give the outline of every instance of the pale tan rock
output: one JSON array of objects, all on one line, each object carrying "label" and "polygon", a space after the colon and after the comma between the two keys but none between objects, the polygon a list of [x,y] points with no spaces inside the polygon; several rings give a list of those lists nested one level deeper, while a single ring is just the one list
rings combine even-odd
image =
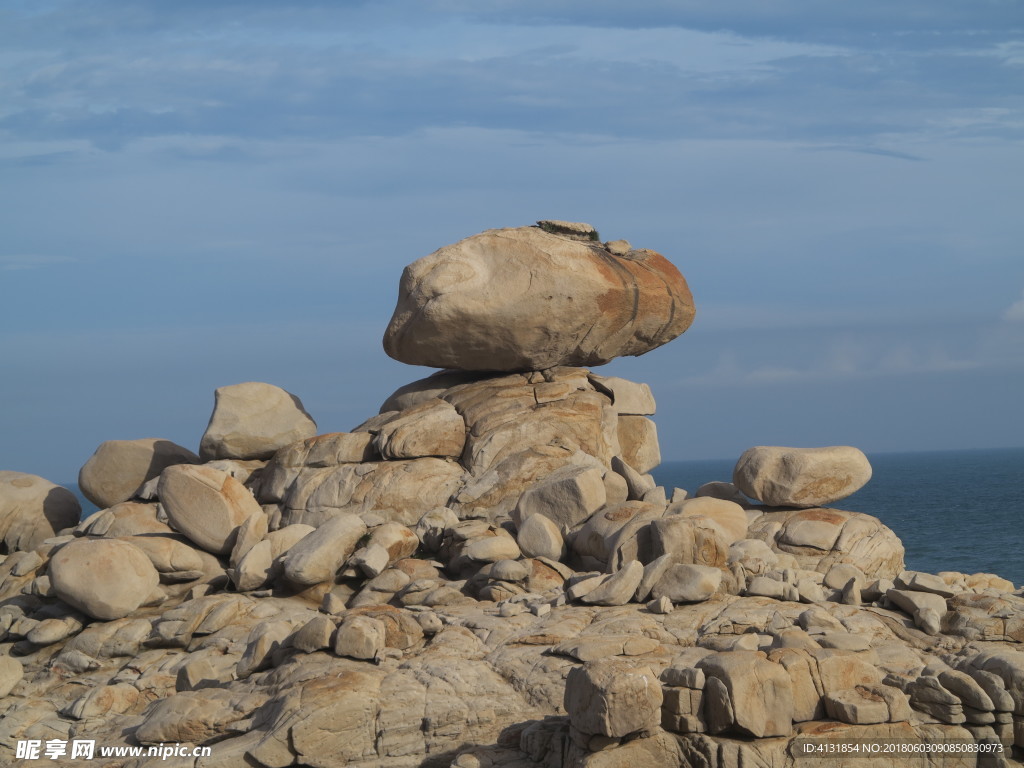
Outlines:
[{"label": "pale tan rock", "polygon": [[82,522],[75,530],[87,536],[104,536],[110,538],[148,534],[171,534],[175,532],[165,523],[160,521],[157,516],[157,505],[147,503],[123,502],[106,509],[100,510]]},{"label": "pale tan rock", "polygon": [[81,507],[76,497],[68,490],[35,475],[10,471],[0,471],[0,538],[7,552],[32,550],[61,530],[77,525],[81,514]]},{"label": "pale tan rock", "polygon": [[200,456],[203,460],[218,459],[270,459],[278,449],[316,434],[316,424],[305,410],[297,397],[274,385],[256,382],[249,382],[218,388],[215,392],[215,406],[208,425],[200,443]]},{"label": "pale tan rock", "polygon": [[557,525],[563,534],[588,518],[607,501],[601,468],[590,466],[568,466],[553,473],[541,483],[530,488],[523,493],[511,516],[519,527],[532,514],[542,514]]},{"label": "pale tan rock", "polygon": [[615,413],[622,415],[631,415],[648,416],[655,414],[656,406],[650,386],[644,383],[633,382],[619,377],[606,377],[591,373],[588,378],[595,388],[609,396]]},{"label": "pale tan rock", "polygon": [[557,561],[562,559],[566,552],[565,542],[558,526],[543,514],[537,513],[527,517],[517,531],[516,539],[522,553],[527,557],[546,557]]},{"label": "pale tan rock", "polygon": [[476,538],[468,542],[463,551],[463,555],[472,560],[480,562],[493,562],[506,559],[516,559],[521,556],[521,552],[514,538],[501,528],[489,535]]},{"label": "pale tan rock", "polygon": [[743,508],[731,501],[706,496],[685,499],[680,502],[672,504],[666,511],[666,515],[677,514],[688,516],[699,516],[710,520],[719,526],[725,533],[730,545],[734,542],[746,538],[748,523],[747,515]]},{"label": "pale tan rock", "polygon": [[440,507],[424,513],[417,522],[414,532],[421,543],[422,548],[429,553],[437,553],[441,548],[446,530],[455,526],[459,523],[459,518],[450,508]]},{"label": "pale tan rock", "polygon": [[185,537],[174,535],[148,535],[143,535],[124,537],[120,539],[129,543],[141,550],[149,559],[158,572],[166,577],[172,577],[176,574],[202,573],[220,569],[216,559],[207,553],[193,548]]},{"label": "pale tan rock", "polygon": [[167,468],[161,475],[158,490],[160,499],[171,525],[203,549],[214,554],[228,554],[233,546],[237,529],[250,516],[261,512],[261,508],[248,490],[236,480],[222,472],[200,466],[178,465]]},{"label": "pale tan rock", "polygon": [[702,515],[669,515],[654,521],[650,525],[651,547],[652,557],[659,557],[665,554],[672,554],[677,562],[712,566],[718,568],[726,566],[730,546],[734,539],[721,525]]},{"label": "pale tan rock", "polygon": [[0,656],[0,699],[5,698],[22,679],[24,675],[23,666],[18,660],[9,656]]},{"label": "pale tan rock", "polygon": [[632,599],[644,574],[644,566],[638,561],[634,560],[627,564],[620,570],[606,578],[602,583],[582,597],[583,602],[594,605],[610,606],[615,605],[624,605]]},{"label": "pale tan rock", "polygon": [[826,573],[837,563],[853,564],[862,571],[867,579],[892,578],[903,570],[904,547],[897,536],[877,518],[861,513],[821,508],[770,512],[759,516],[748,525],[748,537],[764,540],[777,553],[794,556],[799,568]]},{"label": "pale tan rock", "polygon": [[54,591],[64,602],[94,618],[105,620],[118,619],[126,616],[150,599],[159,582],[159,575],[147,556],[136,547],[124,541],[104,539],[78,539],[62,547],[50,560],[49,573]]},{"label": "pale tan rock", "polygon": [[699,602],[710,599],[720,587],[723,573],[721,569],[709,566],[677,563],[670,565],[652,587],[651,595],[654,599],[667,598],[674,604]]},{"label": "pale tan rock", "polygon": [[241,693],[228,689],[206,688],[198,691],[183,691],[156,703],[147,713],[143,721],[134,732],[134,737],[142,744],[184,743],[200,744],[223,732],[233,723],[246,718],[265,701],[265,696]]},{"label": "pale tan rock", "polygon": [[471,383],[483,378],[490,378],[493,374],[452,370],[444,370],[402,386],[397,389],[384,401],[379,410],[381,414],[388,412],[400,412],[429,400],[442,397],[448,390],[460,385]]},{"label": "pale tan rock", "polygon": [[393,522],[387,522],[371,530],[368,545],[378,545],[387,553],[387,564],[391,565],[405,558],[412,556],[416,551],[420,543],[416,534],[406,526]]},{"label": "pale tan rock", "polygon": [[358,543],[367,531],[366,524],[355,514],[339,514],[321,525],[314,531],[290,548],[284,562],[284,575],[291,582],[301,585],[311,585],[333,580],[338,570],[353,553]]},{"label": "pale tan rock", "polygon": [[250,550],[259,542],[265,538],[269,531],[269,521],[262,509],[258,512],[253,511],[238,529],[229,560],[232,567],[236,567]]},{"label": "pale tan rock", "polygon": [[941,622],[946,613],[946,603],[945,599],[934,593],[895,589],[891,589],[886,592],[886,598],[895,605],[909,614],[919,628],[931,635],[937,635],[941,630]]},{"label": "pale tan rock", "polygon": [[561,365],[597,365],[623,355],[639,355],[678,336],[691,324],[694,313],[690,291],[680,273],[661,255],[645,250],[632,250],[625,256],[616,256],[596,243],[583,243],[533,226],[512,229],[490,230],[441,249],[407,267],[401,280],[398,303],[383,340],[386,353],[407,364],[468,370],[539,370]]},{"label": "pale tan rock", "polygon": [[824,697],[826,710],[830,718],[845,723],[863,725],[888,722],[889,718],[889,709],[887,703],[879,694],[864,686],[859,686],[851,689],[842,690]]},{"label": "pale tan rock", "polygon": [[165,468],[177,464],[198,464],[201,460],[193,452],[170,441],[154,438],[133,440],[113,440],[102,443],[82,467],[78,476],[78,484],[83,495],[102,509],[130,500],[145,482],[160,475]]},{"label": "pale tan rock", "polygon": [[565,685],[564,706],[573,727],[583,733],[619,737],[643,731],[656,729],[660,724],[663,695],[656,675],[647,667],[636,667],[619,661],[600,659],[570,670]]},{"label": "pale tan rock", "polygon": [[308,653],[330,648],[333,635],[336,629],[336,623],[326,616],[320,615],[313,618],[294,634],[292,638],[292,645],[299,650]]},{"label": "pale tan rock", "polygon": [[763,654],[753,651],[734,651],[706,656],[695,665],[703,671],[710,684],[712,678],[717,679],[728,693],[733,715],[733,726],[742,733],[759,738],[789,735],[792,731],[794,709],[792,680],[786,670],[780,665],[769,662]]},{"label": "pale tan rock", "polygon": [[618,419],[618,438],[621,450],[621,456],[629,465],[642,474],[649,473],[661,463],[661,457],[655,422],[643,416],[620,415]]},{"label": "pale tan rock", "polygon": [[451,404],[439,399],[431,399],[409,408],[382,427],[374,439],[374,445],[385,459],[408,459],[432,456],[437,457],[460,457],[466,443],[466,423]]},{"label": "pale tan rock", "polygon": [[759,446],[747,450],[740,458],[734,470],[733,483],[745,494],[770,506],[816,507],[826,505],[851,495],[866,484],[871,476],[871,466],[862,452],[850,446],[835,446],[823,448],[795,448],[771,446]]},{"label": "pale tan rock", "polygon": [[345,619],[337,631],[334,642],[334,652],[338,655],[363,660],[373,660],[381,653],[386,646],[386,629],[384,623],[378,619],[365,616],[351,616]]},{"label": "pale tan rock", "polygon": [[303,523],[317,526],[340,513],[354,513],[377,512],[389,520],[413,527],[425,512],[446,505],[454,493],[461,487],[464,471],[458,463],[436,458],[421,458],[409,460],[340,465],[321,469],[311,468],[295,470],[280,501],[282,506],[282,520],[287,523]]}]

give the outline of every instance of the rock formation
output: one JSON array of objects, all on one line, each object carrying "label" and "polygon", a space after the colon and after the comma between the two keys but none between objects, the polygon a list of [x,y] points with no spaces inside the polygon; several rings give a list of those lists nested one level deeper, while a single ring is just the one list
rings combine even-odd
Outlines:
[{"label": "rock formation", "polygon": [[[118,758],[107,765],[239,768],[299,766],[380,766],[531,767],[881,765],[863,756],[796,759],[798,746],[861,740],[939,750],[957,741],[991,750],[987,756],[945,752],[933,765],[1010,765],[1024,743],[1024,599],[997,575],[907,572],[900,540],[876,517],[825,507],[857,481],[817,460],[740,461],[736,478],[757,504],[723,481],[702,486],[696,497],[658,486],[650,474],[659,457],[650,388],[565,363],[636,353],[683,330],[690,317],[665,286],[628,271],[641,317],[620,312],[619,293],[586,321],[598,336],[580,335],[574,318],[543,312],[549,338],[495,334],[487,350],[473,341],[460,365],[492,369],[444,371],[404,386],[353,431],[313,436],[299,400],[270,385],[245,384],[240,404],[222,387],[198,463],[189,453],[82,523],[66,492],[31,476],[0,472],[0,697],[0,764],[16,765],[16,744],[94,739],[101,746],[144,746],[180,742],[211,746],[211,756]],[[419,289],[419,275],[447,275],[486,327],[489,294],[464,265],[467,252],[500,273],[530,255],[535,274],[528,298],[593,296],[556,269],[566,258],[662,264],[620,242],[592,245],[587,225],[547,224],[545,229],[497,230],[433,254],[430,268],[409,268],[403,290]],[[429,355],[456,350],[438,323],[423,332],[403,293],[388,342]],[[96,488],[121,480],[120,462],[90,462]],[[807,450],[772,448],[783,457],[807,457]],[[760,489],[790,488],[781,500]],[[97,761],[64,759],[62,765],[94,765]],[[680,324],[657,314],[687,314]]]}]

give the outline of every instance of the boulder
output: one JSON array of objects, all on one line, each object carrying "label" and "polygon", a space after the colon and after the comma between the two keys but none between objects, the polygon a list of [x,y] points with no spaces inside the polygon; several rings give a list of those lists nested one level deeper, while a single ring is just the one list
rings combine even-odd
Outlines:
[{"label": "boulder", "polygon": [[523,493],[511,517],[519,527],[533,514],[542,514],[556,524],[563,534],[584,521],[605,504],[607,496],[601,469],[595,466],[570,465],[554,472],[544,480]]},{"label": "boulder", "polygon": [[852,564],[861,570],[867,579],[891,579],[904,570],[904,547],[896,534],[875,517],[861,513],[827,508],[770,511],[757,517],[748,525],[748,537],[763,540],[776,552],[794,556],[800,568],[826,574],[837,563]]},{"label": "boulder", "polygon": [[153,594],[159,583],[159,574],[147,556],[140,549],[125,541],[105,539],[77,539],[60,548],[52,558],[49,565],[50,580],[57,596],[69,605],[96,619],[107,620],[123,618],[145,603]]},{"label": "boulder", "polygon": [[721,585],[723,573],[719,568],[709,566],[688,564],[672,564],[667,567],[653,587],[650,594],[654,599],[667,598],[674,604],[700,602],[711,598]]},{"label": "boulder", "polygon": [[648,667],[636,667],[618,660],[600,659],[572,669],[565,681],[564,706],[573,727],[582,733],[620,738],[637,732],[658,729],[661,720],[662,690],[656,675]]},{"label": "boulder", "polygon": [[562,365],[599,365],[622,355],[640,355],[675,338],[690,326],[694,315],[692,297],[684,278],[661,254],[635,248],[620,256],[596,242],[581,241],[541,222],[541,226],[490,230],[443,248],[405,268],[400,284],[398,303],[384,337],[384,350],[394,359],[414,365],[484,371],[540,370]]},{"label": "boulder", "polygon": [[661,458],[655,422],[643,416],[625,415],[620,415],[618,419],[618,436],[623,460],[639,473],[644,474],[649,473],[661,463]]},{"label": "boulder", "polygon": [[426,400],[404,411],[397,417],[381,427],[374,440],[375,445],[385,459],[409,459],[432,456],[439,457],[458,457],[462,454],[466,440],[466,424],[452,405],[443,400],[435,398]]},{"label": "boulder", "polygon": [[250,382],[218,388],[215,392],[215,406],[208,425],[200,443],[200,456],[205,461],[213,459],[270,459],[279,448],[316,435],[316,424],[306,411],[297,397],[276,386],[264,383]]},{"label": "boulder", "polygon": [[865,455],[858,449],[848,446],[836,446],[820,448],[797,448],[770,446],[758,446],[749,449],[741,456],[734,469],[733,482],[743,493],[770,506],[816,507],[826,505],[851,495],[866,484],[871,476],[871,467]]},{"label": "boulder", "polygon": [[517,530],[516,539],[522,553],[527,557],[545,557],[557,561],[562,559],[566,552],[566,548],[563,537],[558,526],[543,514],[533,514],[528,517]]},{"label": "boulder", "polygon": [[337,571],[353,553],[361,538],[366,534],[367,528],[361,518],[353,514],[340,514],[326,522],[293,546],[288,552],[284,564],[284,574],[289,581],[299,585],[311,585],[333,580]]},{"label": "boulder", "polygon": [[178,465],[167,468],[161,475],[158,487],[158,494],[171,525],[200,547],[211,553],[221,555],[231,553],[237,529],[252,515],[262,513],[260,506],[246,488],[232,477],[222,472],[204,466]]},{"label": "boulder", "polygon": [[763,653],[752,651],[734,651],[708,655],[697,662],[696,667],[704,672],[708,682],[716,678],[728,694],[733,727],[743,734],[757,738],[789,735],[792,731],[794,707],[793,685],[789,674],[783,666],[768,661]]},{"label": "boulder", "polygon": [[77,525],[81,514],[81,505],[72,492],[35,475],[11,471],[0,471],[0,537],[4,551],[9,552],[32,550],[61,530]]},{"label": "boulder", "polygon": [[198,464],[200,460],[193,452],[168,440],[152,438],[133,440],[113,440],[102,443],[82,467],[78,477],[78,485],[84,495],[102,510],[133,498],[144,483],[160,475],[165,468],[178,464]]}]

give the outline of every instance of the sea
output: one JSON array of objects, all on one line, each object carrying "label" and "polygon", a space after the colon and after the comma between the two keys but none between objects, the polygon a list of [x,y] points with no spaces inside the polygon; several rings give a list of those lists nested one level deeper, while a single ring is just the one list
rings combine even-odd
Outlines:
[{"label": "sea", "polygon": [[[1013,582],[1018,588],[1024,585],[1024,448],[867,454],[873,470],[872,479],[858,492],[829,506],[845,510],[863,512],[877,517],[897,534],[904,544],[906,568],[933,573],[949,571],[994,573]],[[691,495],[705,482],[718,480],[731,481],[735,459],[665,462],[652,472],[656,480],[670,491],[674,487],[686,489]]]},{"label": "sea", "polygon": [[[930,572],[949,571],[994,573],[1013,582],[1016,587],[1024,586],[1024,448],[951,451],[868,454],[874,472],[868,484],[854,494],[833,504],[835,508],[866,513],[877,517],[900,537],[906,550],[905,558],[907,569]],[[660,486],[685,488],[691,495],[704,483],[717,480],[731,481],[735,459],[665,462],[652,472]],[[96,507],[85,499],[74,484],[67,485],[81,498],[84,518],[96,511]]]}]

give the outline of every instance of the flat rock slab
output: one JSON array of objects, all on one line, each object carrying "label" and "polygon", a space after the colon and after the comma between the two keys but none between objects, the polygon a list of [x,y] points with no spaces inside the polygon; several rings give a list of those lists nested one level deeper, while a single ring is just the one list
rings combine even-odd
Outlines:
[{"label": "flat rock slab", "polygon": [[850,446],[837,446],[818,448],[800,448],[769,446],[757,446],[744,452],[737,463],[733,475],[733,483],[745,494],[770,506],[816,507],[829,504],[852,494],[865,485],[871,477],[871,467],[865,455],[858,449]]},{"label": "flat rock slab", "polygon": [[619,255],[594,242],[536,226],[485,231],[439,250],[405,268],[401,281],[397,306],[384,337],[384,351],[400,362],[442,368],[501,371],[540,370],[562,365],[599,365],[622,355],[640,355],[675,338],[689,327],[694,316],[692,297],[684,277],[663,256],[647,249],[632,249]]}]

